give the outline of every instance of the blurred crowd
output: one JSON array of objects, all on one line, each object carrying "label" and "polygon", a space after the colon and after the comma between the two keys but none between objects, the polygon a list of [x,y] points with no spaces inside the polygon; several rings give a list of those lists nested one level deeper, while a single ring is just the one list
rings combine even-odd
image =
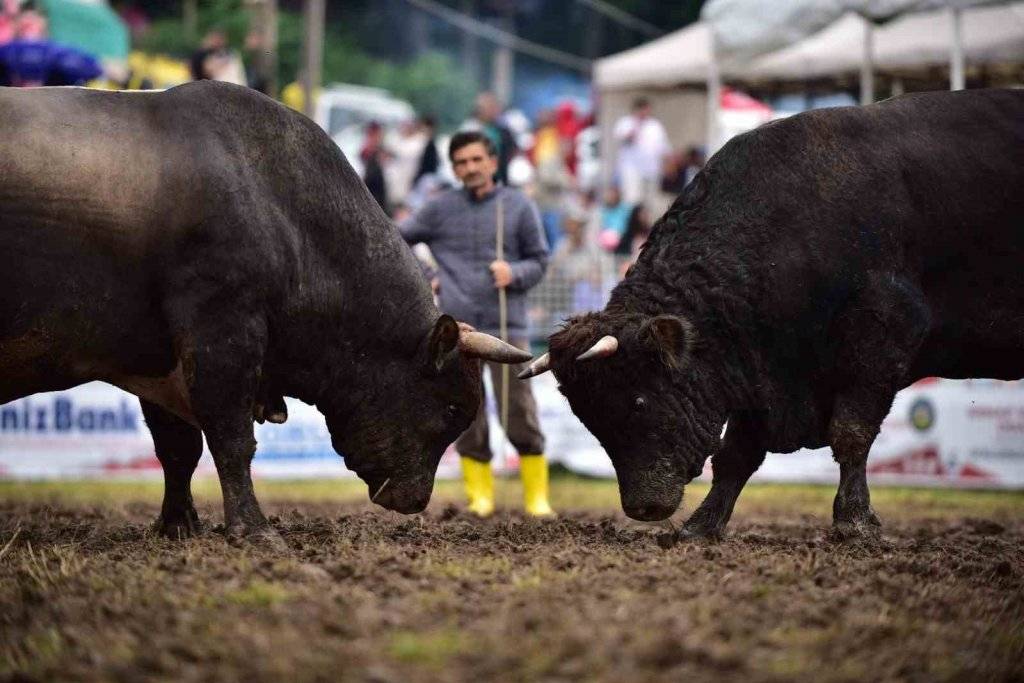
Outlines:
[{"label": "blurred crowd", "polygon": [[34,3],[17,0],[0,0],[0,85],[25,87],[49,85],[81,85],[102,75],[103,68],[95,57],[84,52],[49,40],[46,17],[37,10]]},{"label": "blurred crowd", "polygon": [[[599,133],[593,114],[579,111],[575,102],[564,101],[538,113],[533,122],[520,111],[504,108],[492,92],[478,94],[472,115],[458,129],[483,132],[498,152],[497,181],[523,189],[536,204],[551,254],[545,279],[530,294],[530,314],[533,337],[545,336],[569,315],[603,307],[611,290],[637,256],[659,214],[705,164],[702,149],[673,150],[662,124],[652,116],[650,104],[644,99],[635,100],[630,113],[614,124],[616,154],[609,179],[603,180],[598,150]],[[439,136],[429,116],[407,121],[389,132],[378,122],[367,123],[359,159],[364,180],[381,207],[398,222],[403,221],[435,195],[456,185],[447,160],[447,137]],[[416,250],[426,272],[432,272],[433,264],[428,250]]]},{"label": "blurred crowd", "polygon": [[[453,131],[440,131],[429,112],[415,113],[406,102],[404,118],[372,119],[372,113],[345,111],[348,130],[359,144],[348,144],[325,121],[319,121],[340,145],[380,206],[397,222],[406,219],[437,194],[457,184],[448,159],[449,133],[472,130],[486,135],[498,153],[497,181],[523,190],[536,205],[551,253],[545,280],[530,293],[531,336],[543,337],[569,314],[602,307],[610,291],[636,257],[655,221],[671,201],[704,165],[701,149],[674,150],[662,123],[652,116],[650,103],[641,98],[633,102],[630,112],[612,124],[614,159],[600,159],[600,130],[587,103],[559,99],[554,93],[551,107],[529,117],[521,111],[505,107],[493,93],[483,91],[474,99],[471,115]],[[87,85],[112,88],[162,88],[189,80],[209,79],[233,82],[267,92],[267,80],[253,67],[262,48],[260,34],[250,33],[239,50],[230,46],[226,32],[215,27],[204,35],[187,61],[132,51],[126,64],[114,65],[49,39],[46,17],[31,0],[0,0],[0,86]],[[148,19],[128,3],[121,8],[121,17],[134,40],[146,30]],[[294,83],[282,89],[282,101],[301,110],[301,102],[292,101],[301,88]],[[428,250],[417,252],[429,274],[433,265]]]}]

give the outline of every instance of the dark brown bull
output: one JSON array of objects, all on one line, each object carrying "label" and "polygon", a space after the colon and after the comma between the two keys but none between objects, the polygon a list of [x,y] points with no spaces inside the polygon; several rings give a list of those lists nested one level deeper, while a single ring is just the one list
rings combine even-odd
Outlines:
[{"label": "dark brown bull", "polygon": [[814,111],[776,122],[732,140],[716,155],[659,222],[638,259],[603,311],[574,318],[550,339],[550,355],[537,360],[529,376],[552,368],[574,412],[602,443],[616,468],[624,511],[638,520],[660,520],[677,511],[684,488],[713,454],[713,485],[707,498],[684,526],[687,535],[721,535],[741,489],[769,452],[830,446],[841,470],[833,521],[843,532],[860,532],[879,525],[870,505],[865,466],[868,452],[898,390],[925,376],[1015,379],[1024,376],[1024,91],[990,90],[909,95],[871,106]]},{"label": "dark brown bull", "polygon": [[255,448],[253,417],[283,419],[281,395],[293,396],[315,405],[326,417],[334,446],[366,484],[376,503],[401,512],[420,512],[430,499],[436,467],[445,448],[470,424],[480,402],[479,358],[521,363],[527,354],[440,314],[409,250],[330,138],[308,119],[249,89],[206,81],[158,93],[109,93],[79,89],[0,89],[0,241],[0,404],[37,392],[65,389],[92,380],[103,380],[139,395],[165,475],[165,496],[158,529],[170,536],[189,535],[198,523],[189,484],[206,436],[221,480],[228,537],[255,536],[279,545],[254,496],[249,467]]}]

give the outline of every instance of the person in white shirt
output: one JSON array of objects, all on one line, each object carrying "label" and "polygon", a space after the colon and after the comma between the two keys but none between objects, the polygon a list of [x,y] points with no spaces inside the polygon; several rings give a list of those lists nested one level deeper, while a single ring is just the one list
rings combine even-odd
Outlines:
[{"label": "person in white shirt", "polygon": [[661,122],[651,117],[651,105],[647,99],[641,97],[634,100],[631,113],[623,117],[616,123],[613,133],[618,146],[617,165],[616,169],[623,200],[630,204],[652,204],[656,199],[660,184],[663,159],[671,150],[667,134]]}]

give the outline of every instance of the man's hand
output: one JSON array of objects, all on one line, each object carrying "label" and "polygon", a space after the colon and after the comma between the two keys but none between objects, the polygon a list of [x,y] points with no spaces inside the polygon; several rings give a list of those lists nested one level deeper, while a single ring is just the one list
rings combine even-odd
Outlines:
[{"label": "man's hand", "polygon": [[512,273],[510,264],[502,260],[495,260],[489,266],[495,283],[495,287],[499,289],[505,288],[512,282]]}]

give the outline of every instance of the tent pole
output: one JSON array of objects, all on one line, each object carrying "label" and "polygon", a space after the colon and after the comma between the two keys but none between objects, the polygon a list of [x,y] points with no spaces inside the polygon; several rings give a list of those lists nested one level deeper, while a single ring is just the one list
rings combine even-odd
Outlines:
[{"label": "tent pole", "polygon": [[952,36],[950,58],[950,90],[961,90],[965,88],[965,65],[963,47],[963,11],[961,7],[951,6],[951,18]]},{"label": "tent pole", "polygon": [[720,104],[721,88],[722,87],[714,31],[710,30],[710,55],[707,78],[707,123],[706,158],[710,158],[717,150],[719,142],[719,128],[718,124]]},{"label": "tent pole", "polygon": [[874,102],[874,75],[873,71],[874,59],[874,27],[871,20],[864,18],[864,34],[863,55],[861,67],[860,82],[860,105],[866,105]]},{"label": "tent pole", "polygon": [[303,40],[302,47],[303,77],[302,81],[304,114],[312,119],[315,115],[315,99],[321,84],[323,55],[325,11],[325,0],[305,0],[303,7]]}]

